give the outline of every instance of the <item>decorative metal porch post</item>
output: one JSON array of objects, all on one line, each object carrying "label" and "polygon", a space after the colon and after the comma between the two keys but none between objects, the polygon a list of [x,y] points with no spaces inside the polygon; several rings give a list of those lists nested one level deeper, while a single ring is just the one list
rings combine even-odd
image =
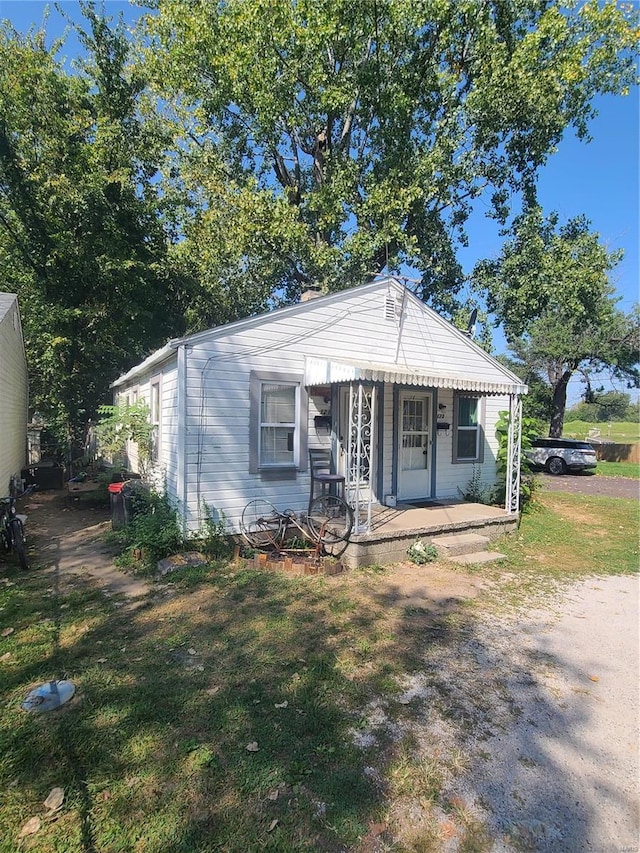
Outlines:
[{"label": "decorative metal porch post", "polygon": [[369,531],[371,524],[372,491],[371,480],[375,425],[375,386],[366,388],[362,382],[349,384],[349,426],[347,450],[347,470],[346,485],[347,499],[354,511],[354,533]]},{"label": "decorative metal porch post", "polygon": [[510,513],[517,513],[519,509],[521,454],[522,424],[522,399],[516,395],[511,395],[509,403],[508,455],[506,477],[506,494],[505,509]]}]

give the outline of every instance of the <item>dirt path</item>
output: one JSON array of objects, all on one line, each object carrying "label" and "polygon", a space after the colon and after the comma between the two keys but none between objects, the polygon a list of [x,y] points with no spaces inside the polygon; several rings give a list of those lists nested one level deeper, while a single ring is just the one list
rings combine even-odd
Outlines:
[{"label": "dirt path", "polygon": [[104,534],[111,529],[110,512],[104,508],[75,504],[67,499],[66,494],[59,492],[40,492],[31,496],[23,510],[28,516],[27,532],[33,562],[42,566],[44,571],[56,577],[90,576],[100,587],[110,594],[121,595],[132,601],[140,600],[150,592],[149,583],[124,573],[113,564],[113,550],[104,540]]}]

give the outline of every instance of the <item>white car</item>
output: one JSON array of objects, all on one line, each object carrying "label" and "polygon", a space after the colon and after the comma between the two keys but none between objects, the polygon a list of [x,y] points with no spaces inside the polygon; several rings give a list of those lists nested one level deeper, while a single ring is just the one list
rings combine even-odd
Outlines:
[{"label": "white car", "polygon": [[570,471],[578,471],[595,469],[597,465],[597,459],[595,450],[588,442],[573,439],[539,438],[533,440],[531,449],[525,450],[525,455],[532,466],[536,468],[542,468],[554,475],[560,475]]}]

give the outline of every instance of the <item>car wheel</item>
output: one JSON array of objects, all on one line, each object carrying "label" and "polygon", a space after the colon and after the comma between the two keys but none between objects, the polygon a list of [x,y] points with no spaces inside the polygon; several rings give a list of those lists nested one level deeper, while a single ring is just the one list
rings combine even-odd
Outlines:
[{"label": "car wheel", "polygon": [[549,473],[553,475],[561,475],[565,473],[567,469],[566,464],[562,458],[558,457],[551,457],[546,464],[546,468]]}]

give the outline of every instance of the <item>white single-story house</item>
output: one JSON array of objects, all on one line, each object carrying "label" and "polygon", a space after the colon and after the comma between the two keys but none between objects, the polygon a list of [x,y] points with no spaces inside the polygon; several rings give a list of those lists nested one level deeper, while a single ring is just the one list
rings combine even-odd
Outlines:
[{"label": "white single-story house", "polygon": [[8,495],[11,477],[19,478],[26,462],[28,403],[28,379],[26,358],[17,295],[8,293],[0,293],[0,491],[0,496]]},{"label": "white single-story house", "polygon": [[279,509],[306,510],[310,494],[309,448],[331,448],[334,469],[345,476],[345,497],[356,510],[356,533],[369,531],[376,508],[457,499],[476,472],[487,486],[495,482],[498,441],[495,428],[501,410],[511,411],[506,513],[518,513],[521,396],[527,389],[523,382],[393,278],[380,278],[356,288],[304,300],[299,303],[171,341],[112,383],[116,401],[147,399],[156,431],[154,470],[187,530],[197,530],[206,514],[224,520],[229,530],[237,531],[244,506],[254,498],[267,498]]}]

